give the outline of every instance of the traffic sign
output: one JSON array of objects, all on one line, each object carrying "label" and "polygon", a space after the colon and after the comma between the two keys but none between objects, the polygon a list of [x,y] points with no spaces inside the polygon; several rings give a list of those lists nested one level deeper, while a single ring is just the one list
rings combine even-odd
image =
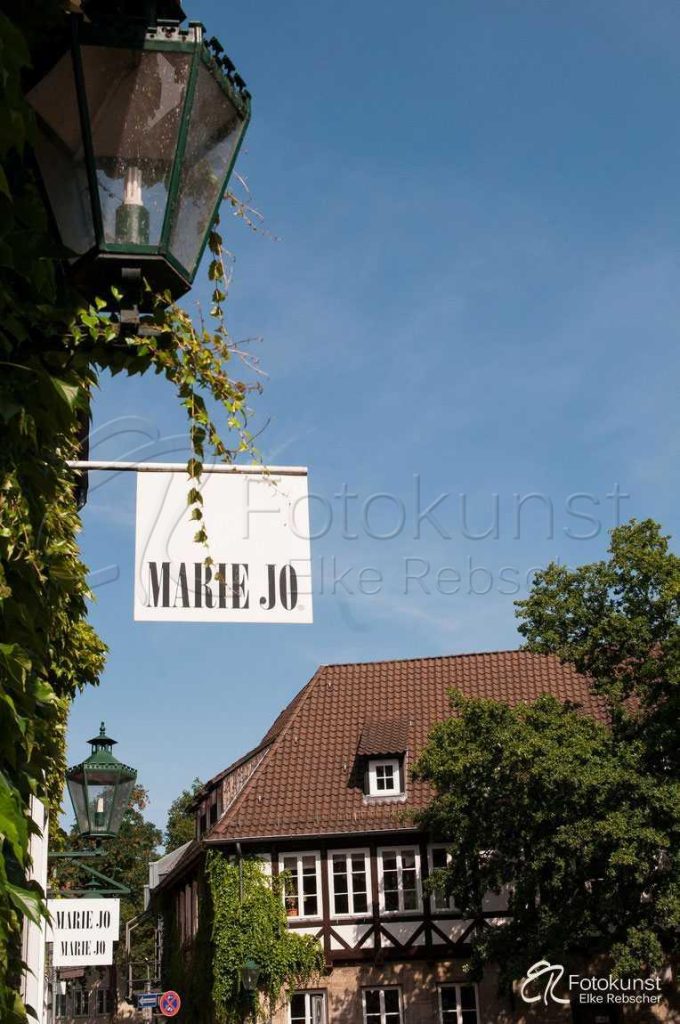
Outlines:
[{"label": "traffic sign", "polygon": [[160,997],[158,1003],[158,1007],[161,1013],[167,1017],[173,1017],[177,1015],[181,1007],[181,1001],[180,996],[174,991],[170,990],[163,993]]},{"label": "traffic sign", "polygon": [[148,1007],[155,1008],[157,1007],[159,998],[161,994],[160,992],[144,992],[138,994],[137,1002],[138,1008],[142,1009]]}]

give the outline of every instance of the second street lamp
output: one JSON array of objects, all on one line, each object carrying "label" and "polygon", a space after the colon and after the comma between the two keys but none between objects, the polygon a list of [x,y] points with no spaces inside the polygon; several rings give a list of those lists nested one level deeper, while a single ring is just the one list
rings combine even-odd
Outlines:
[{"label": "second street lamp", "polygon": [[99,839],[117,835],[136,780],[137,771],[121,763],[112,753],[112,748],[116,741],[107,736],[104,724],[102,721],[99,735],[88,741],[92,746],[92,753],[85,761],[69,769],[66,774],[67,783],[81,837]]},{"label": "second street lamp", "polygon": [[69,15],[70,37],[52,56],[28,94],[37,122],[36,157],[60,239],[71,254],[72,277],[87,295],[106,294],[112,283],[121,287],[130,271],[146,278],[154,291],[167,291],[175,299],[190,288],[250,118],[250,94],[217,40],[206,42],[200,22],[182,28],[183,13],[176,0],[159,0],[157,4],[83,0],[82,13]]}]

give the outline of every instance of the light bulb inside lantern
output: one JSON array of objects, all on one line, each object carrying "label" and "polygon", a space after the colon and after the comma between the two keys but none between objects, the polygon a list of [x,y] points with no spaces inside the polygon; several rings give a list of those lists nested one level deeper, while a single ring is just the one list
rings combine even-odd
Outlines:
[{"label": "light bulb inside lantern", "polygon": [[124,181],[124,196],[123,201],[124,205],[135,205],[139,206],[143,205],[142,198],[142,176],[141,169],[131,164],[126,171]]},{"label": "light bulb inside lantern", "polygon": [[97,799],[95,807],[95,814],[94,816],[95,820],[94,824],[96,829],[100,829],[104,826],[105,812],[105,805],[103,796],[100,795]]},{"label": "light bulb inside lantern", "polygon": [[142,169],[136,165],[130,164],[125,171],[123,186],[123,201],[116,211],[116,243],[121,244],[148,245],[149,241],[149,231],[150,221],[149,212],[143,204],[142,191]]}]

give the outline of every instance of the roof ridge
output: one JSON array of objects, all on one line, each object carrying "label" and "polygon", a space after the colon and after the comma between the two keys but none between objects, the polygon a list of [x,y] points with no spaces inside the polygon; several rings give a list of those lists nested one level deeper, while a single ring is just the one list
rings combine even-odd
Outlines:
[{"label": "roof ridge", "polygon": [[[462,652],[449,654],[403,658],[393,658],[363,661],[339,662],[328,663],[320,666],[318,671],[326,669],[353,666],[391,664],[405,664],[415,662],[427,662],[468,658],[485,657],[491,655],[524,654],[533,654],[538,652],[529,651],[524,647],[471,652]],[[542,654],[539,657],[556,657],[556,655]]]},{"label": "roof ridge", "polygon": [[231,819],[234,813],[244,798],[246,793],[250,788],[252,782],[261,766],[277,748],[282,739],[287,733],[290,727],[295,720],[321,674],[323,665],[317,669],[312,677],[295,696],[299,698],[297,704],[288,720],[279,732],[266,747],[266,752],[244,784],[242,788],[217,824],[225,823]]}]

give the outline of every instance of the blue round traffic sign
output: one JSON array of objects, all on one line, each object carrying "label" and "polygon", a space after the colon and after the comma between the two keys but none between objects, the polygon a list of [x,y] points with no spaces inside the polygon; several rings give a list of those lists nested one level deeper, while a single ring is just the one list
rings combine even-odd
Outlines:
[{"label": "blue round traffic sign", "polygon": [[161,1013],[167,1017],[173,1017],[180,1011],[181,1005],[181,1001],[180,996],[174,991],[170,990],[163,993],[158,1000],[158,1007]]}]

